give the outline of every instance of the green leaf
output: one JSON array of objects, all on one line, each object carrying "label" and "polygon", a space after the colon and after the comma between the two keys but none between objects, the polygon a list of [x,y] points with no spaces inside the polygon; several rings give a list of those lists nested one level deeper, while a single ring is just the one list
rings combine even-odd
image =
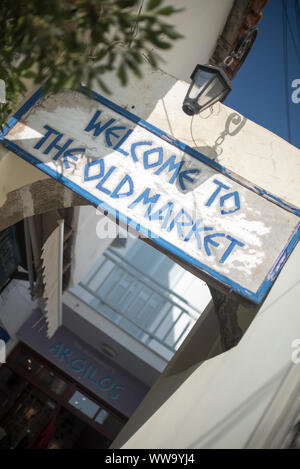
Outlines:
[{"label": "green leaf", "polygon": [[131,60],[127,57],[126,56],[125,61],[128,66],[138,78],[141,78],[142,76],[142,74],[138,66],[134,61],[135,60]]},{"label": "green leaf", "polygon": [[169,29],[168,29],[164,31],[164,35],[165,33],[168,37],[169,38],[175,40],[184,38],[186,36],[184,36],[176,31],[172,29],[173,30]]},{"label": "green leaf", "polygon": [[117,74],[120,80],[122,85],[125,86],[127,83],[127,75],[126,70],[124,64],[125,63],[121,63],[121,65],[119,66]]},{"label": "green leaf", "polygon": [[34,58],[30,56],[26,56],[21,62],[18,67],[18,70],[21,71],[25,69],[26,69],[30,68],[33,64],[34,62]]},{"label": "green leaf", "polygon": [[156,8],[161,4],[163,0],[149,0],[147,7],[147,10],[150,11]]},{"label": "green leaf", "polygon": [[98,76],[97,78],[97,82],[101,89],[107,94],[111,94],[111,93],[110,89],[106,86],[105,82]]},{"label": "green leaf", "polygon": [[28,70],[24,71],[20,74],[25,78],[30,79],[34,79],[36,74],[32,71]]},{"label": "green leaf", "polygon": [[153,68],[157,68],[158,64],[158,63],[154,54],[150,51],[149,50],[147,55],[148,56],[146,56],[150,64]]},{"label": "green leaf", "polygon": [[158,15],[168,16],[174,13],[178,12],[183,11],[183,9],[177,10],[173,7],[171,6],[167,7],[166,7],[159,10],[157,12]]},{"label": "green leaf", "polygon": [[[51,91],[58,91],[64,87],[73,87],[79,81],[96,79],[100,87],[108,94],[108,90],[100,75],[109,70],[115,72],[124,86],[132,72],[137,76],[141,75],[140,67],[144,56],[148,54],[153,46],[163,49],[170,48],[172,42],[181,37],[172,25],[164,23],[161,19],[179,11],[171,6],[164,6],[164,0],[144,0],[145,6],[144,11],[138,11],[142,0],[53,0],[49,1],[33,0],[0,0],[0,28],[3,34],[0,50],[0,75],[7,83],[7,99],[11,111],[25,92],[24,82],[41,83],[50,76]],[[149,61],[153,67],[157,67],[159,56],[150,53]],[[90,54],[92,48],[95,53],[95,59],[91,61]],[[130,44],[126,51],[118,46]],[[0,116],[0,125],[4,115],[3,111]]]},{"label": "green leaf", "polygon": [[153,44],[158,48],[163,49],[168,49],[172,47],[172,45],[170,43],[160,40],[156,37],[153,39],[152,40]]}]

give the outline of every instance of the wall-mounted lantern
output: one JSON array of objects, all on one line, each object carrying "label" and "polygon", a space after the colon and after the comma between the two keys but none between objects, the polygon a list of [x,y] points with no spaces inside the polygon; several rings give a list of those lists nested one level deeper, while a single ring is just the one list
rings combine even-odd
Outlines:
[{"label": "wall-mounted lantern", "polygon": [[255,41],[258,32],[257,28],[250,28],[243,36],[238,43],[236,47],[228,57],[224,61],[221,67],[209,65],[197,65],[191,76],[191,84],[185,97],[182,108],[184,112],[190,116],[197,114],[219,101],[223,102],[233,87],[231,81],[234,77],[249,53]]},{"label": "wall-mounted lantern", "polygon": [[191,116],[197,114],[206,109],[218,101],[222,101],[228,94],[231,90],[232,87],[231,82],[222,68],[209,65],[197,65],[191,76],[192,81],[183,103],[183,109],[185,113]]}]

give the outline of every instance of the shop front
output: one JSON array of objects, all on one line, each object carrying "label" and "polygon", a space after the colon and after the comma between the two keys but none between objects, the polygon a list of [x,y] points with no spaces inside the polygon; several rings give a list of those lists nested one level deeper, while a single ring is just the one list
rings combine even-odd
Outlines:
[{"label": "shop front", "polygon": [[47,339],[45,324],[40,312],[36,310],[18,333],[20,341],[8,358],[7,363],[0,368],[0,449],[99,449],[108,448],[148,390],[146,386],[65,328],[61,327],[51,339]]}]

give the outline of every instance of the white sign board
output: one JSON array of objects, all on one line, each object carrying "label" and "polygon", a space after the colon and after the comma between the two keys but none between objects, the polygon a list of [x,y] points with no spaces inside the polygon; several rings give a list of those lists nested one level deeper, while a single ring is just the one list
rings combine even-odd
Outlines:
[{"label": "white sign board", "polygon": [[230,288],[257,303],[261,302],[299,237],[299,212],[281,201],[239,180],[218,164],[180,142],[172,139],[156,128],[96,93],[91,97],[80,91],[65,91],[59,94],[43,97],[39,91],[21,108],[9,123],[2,140],[5,145],[20,156],[98,206],[111,215],[115,215],[123,226],[128,224],[141,234],[152,239],[156,243]]}]

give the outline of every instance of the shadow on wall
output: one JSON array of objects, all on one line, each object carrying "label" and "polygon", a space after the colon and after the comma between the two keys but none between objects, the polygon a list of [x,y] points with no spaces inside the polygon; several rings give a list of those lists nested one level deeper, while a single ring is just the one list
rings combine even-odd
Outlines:
[{"label": "shadow on wall", "polygon": [[[233,137],[237,135],[243,128],[247,122],[247,118],[233,111],[228,117],[226,121],[224,130],[218,136],[213,146],[192,146],[193,149],[214,161],[222,154],[223,150],[221,145],[228,136]],[[201,170],[203,167],[203,163],[194,159],[192,163],[194,169],[199,169],[200,171],[197,176],[193,178],[193,181],[185,182],[186,191],[182,190],[180,185],[177,180],[177,189],[182,192],[186,193],[192,191],[201,185],[216,172],[208,166],[205,175]],[[188,157],[183,156],[183,159],[186,163],[186,167],[188,167]],[[193,134],[192,124],[191,126],[191,135],[196,145],[196,143]],[[211,114],[210,115],[205,118],[209,118]]]},{"label": "shadow on wall", "polygon": [[[160,409],[166,404],[168,400],[187,380],[203,364],[200,363],[177,375],[166,377],[162,376],[148,393],[146,397],[111,446],[112,449],[120,449],[149,421],[153,416],[154,420],[150,425],[149,430],[153,429],[158,421]],[[286,374],[286,367],[282,367],[279,371],[266,381],[264,385],[256,389],[249,398],[236,405],[235,411],[230,411],[227,415],[209,428],[208,425],[205,429],[205,433],[199,426],[199,437],[192,441],[187,448],[191,449],[200,448],[213,448],[220,438],[234,426],[252,412],[258,401],[263,401],[278,385],[282,380],[282,376]],[[195,426],[195,421],[191,422],[184,417],[185,421],[181,421],[182,417],[170,416],[170,424],[176,425],[178,429],[184,432],[186,426],[191,425]],[[181,392],[181,399],[179,394],[177,398],[178,405],[184,405]],[[203,390],[208,392],[211,381],[208,381],[207,386]],[[223,361],[218,363],[218,367],[222,367]],[[186,386],[186,393],[188,396],[188,383]],[[146,448],[152,448],[151,443]],[[169,408],[175,407],[170,403]],[[234,350],[225,353],[234,353]],[[213,407],[210,411],[214,412]],[[161,415],[165,415],[164,411]],[[216,421],[216,417],[212,420]]]}]

